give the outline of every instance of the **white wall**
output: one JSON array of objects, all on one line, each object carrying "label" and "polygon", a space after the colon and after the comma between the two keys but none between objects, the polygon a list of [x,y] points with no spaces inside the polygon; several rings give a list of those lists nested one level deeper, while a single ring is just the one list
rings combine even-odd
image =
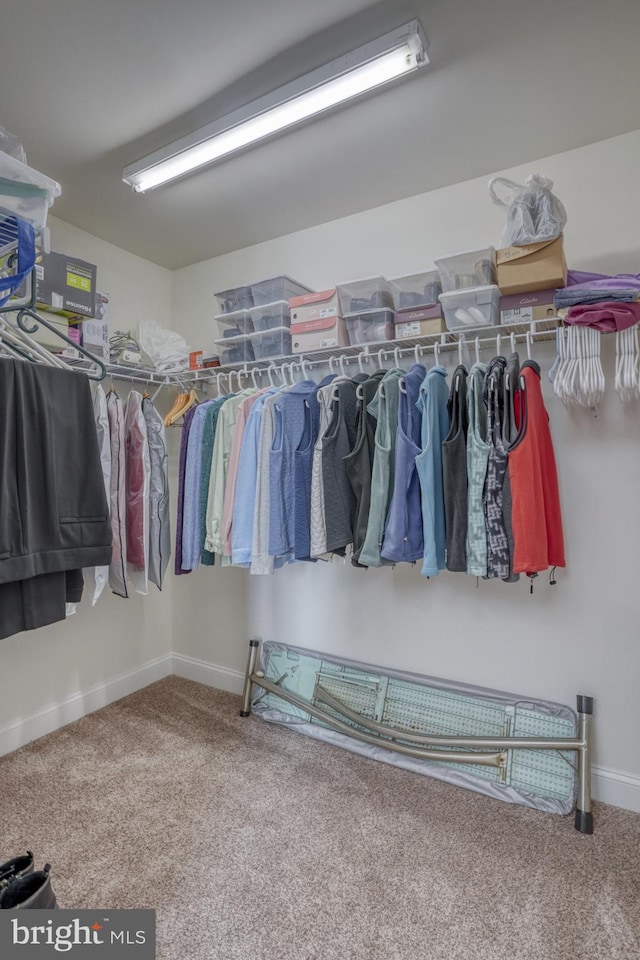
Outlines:
[{"label": "white wall", "polygon": [[[0,748],[16,746],[25,731],[19,726],[22,721],[44,712],[38,723],[28,725],[25,733],[35,736],[82,713],[85,707],[94,709],[108,698],[127,692],[128,685],[114,681],[170,653],[172,645],[171,604],[172,578],[168,577],[161,594],[153,585],[147,598],[135,596],[127,600],[112,595],[107,587],[96,607],[92,609],[89,597],[93,585],[87,581],[85,598],[76,615],[64,622],[35,631],[23,633],[0,641]],[[97,264],[99,289],[110,294],[110,331],[135,329],[140,317],[153,317],[164,326],[171,326],[170,307],[172,275],[169,270],[143,260],[61,221],[51,218],[52,249],[60,250]],[[79,695],[83,695],[61,710],[50,708]],[[123,397],[129,392],[125,384],[116,384]]]},{"label": "white wall", "polygon": [[[605,346],[609,394],[597,420],[583,410],[568,410],[546,389],[558,462],[569,564],[552,588],[541,575],[531,597],[527,580],[512,586],[448,574],[427,582],[412,568],[359,571],[342,562],[298,564],[262,580],[237,571],[207,570],[191,575],[189,584],[174,584],[175,605],[198,606],[198,619],[216,618],[216,601],[208,598],[213,584],[228,584],[236,603],[240,598],[239,577],[249,593],[249,633],[384,664],[572,704],[578,691],[596,697],[596,760],[600,768],[623,772],[617,781],[630,789],[614,795],[619,803],[640,804],[640,699],[637,694],[640,666],[637,619],[637,545],[640,532],[640,410],[637,404],[620,406],[612,390],[612,343]],[[195,346],[212,347],[215,290],[284,273],[321,290],[339,281],[380,273],[391,276],[429,268],[437,256],[499,241],[505,213],[491,204],[486,191],[486,177],[428,193],[290,235],[177,271],[173,283],[173,323]],[[640,194],[636,186],[640,157],[639,131],[504,172],[520,182],[532,171],[550,176],[569,213],[565,245],[571,267],[640,272]],[[214,664],[243,670],[247,635],[235,628],[215,635],[209,653]],[[553,354],[541,346],[535,352],[546,373]]]}]

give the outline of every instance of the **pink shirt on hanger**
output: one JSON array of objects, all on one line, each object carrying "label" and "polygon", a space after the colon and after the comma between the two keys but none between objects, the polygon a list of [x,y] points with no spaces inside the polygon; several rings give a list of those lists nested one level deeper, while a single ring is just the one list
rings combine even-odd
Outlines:
[{"label": "pink shirt on hanger", "polygon": [[229,459],[223,509],[222,528],[223,556],[231,557],[232,547],[232,526],[237,474],[243,436],[246,424],[251,408],[260,395],[265,392],[262,388],[243,400],[237,411]]}]

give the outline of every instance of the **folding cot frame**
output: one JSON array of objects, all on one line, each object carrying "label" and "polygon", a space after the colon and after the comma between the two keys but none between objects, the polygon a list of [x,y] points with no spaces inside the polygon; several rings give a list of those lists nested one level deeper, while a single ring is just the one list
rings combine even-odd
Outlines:
[{"label": "folding cot frame", "polygon": [[[250,716],[255,686],[284,700],[340,733],[369,745],[384,748],[411,758],[459,764],[472,764],[506,769],[509,750],[555,750],[572,751],[577,754],[577,794],[575,816],[575,829],[584,834],[593,834],[593,818],[591,808],[591,770],[593,697],[577,695],[578,730],[575,738],[445,736],[416,734],[394,728],[368,719],[353,711],[318,684],[313,702],[298,695],[267,679],[263,671],[256,668],[259,663],[261,640],[251,639],[240,714],[243,718]],[[352,723],[356,723],[365,730],[360,730],[326,712],[318,703],[324,704]]]}]

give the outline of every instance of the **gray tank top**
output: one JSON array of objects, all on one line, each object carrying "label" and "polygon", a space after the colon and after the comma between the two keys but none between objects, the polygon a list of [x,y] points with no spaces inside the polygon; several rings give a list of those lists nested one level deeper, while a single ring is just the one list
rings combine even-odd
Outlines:
[{"label": "gray tank top", "polygon": [[346,546],[352,543],[356,501],[348,477],[344,460],[355,445],[357,404],[356,390],[359,384],[368,378],[366,374],[359,374],[351,380],[336,382],[334,390],[331,409],[331,419],[322,441],[322,463],[326,534],[326,550],[344,555]]},{"label": "gray tank top", "polygon": [[357,390],[356,439],[352,451],[343,459],[356,501],[353,537],[352,565],[359,567],[363,566],[359,561],[367,530],[370,504],[372,464],[373,463],[376,420],[367,410],[368,405],[374,398],[381,380],[387,372],[381,369],[376,371]]}]

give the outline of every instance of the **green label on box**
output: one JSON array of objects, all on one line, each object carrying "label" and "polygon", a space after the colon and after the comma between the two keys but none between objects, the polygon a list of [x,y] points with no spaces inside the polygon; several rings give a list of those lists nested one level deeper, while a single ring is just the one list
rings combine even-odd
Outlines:
[{"label": "green label on box", "polygon": [[66,278],[67,286],[88,292],[91,292],[91,278],[88,276],[83,276],[77,273],[67,271]]}]

